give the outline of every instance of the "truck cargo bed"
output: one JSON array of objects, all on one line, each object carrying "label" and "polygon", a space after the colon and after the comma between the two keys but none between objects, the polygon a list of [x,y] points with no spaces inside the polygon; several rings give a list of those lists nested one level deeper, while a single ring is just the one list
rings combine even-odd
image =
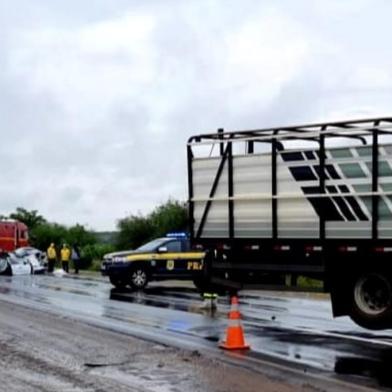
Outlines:
[{"label": "truck cargo bed", "polygon": [[392,239],[392,157],[391,118],[376,119],[339,123],[309,125],[305,126],[201,135],[192,137],[188,142],[189,196],[193,238],[252,239]]}]

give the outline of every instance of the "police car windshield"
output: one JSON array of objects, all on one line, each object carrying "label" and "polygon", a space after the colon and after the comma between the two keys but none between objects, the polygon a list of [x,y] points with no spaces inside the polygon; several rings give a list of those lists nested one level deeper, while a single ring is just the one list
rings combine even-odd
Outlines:
[{"label": "police car windshield", "polygon": [[148,243],[143,245],[140,247],[136,249],[136,251],[147,252],[152,252],[157,250],[157,248],[158,248],[168,241],[168,239],[166,238],[159,238],[161,239],[156,239]]}]

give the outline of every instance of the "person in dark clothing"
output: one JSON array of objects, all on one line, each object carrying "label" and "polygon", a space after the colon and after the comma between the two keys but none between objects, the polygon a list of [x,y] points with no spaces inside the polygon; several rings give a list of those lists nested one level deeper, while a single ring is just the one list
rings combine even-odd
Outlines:
[{"label": "person in dark clothing", "polygon": [[77,245],[78,244],[74,244],[72,248],[71,258],[73,262],[75,273],[76,274],[80,273],[79,272],[79,269],[80,253],[79,249]]}]

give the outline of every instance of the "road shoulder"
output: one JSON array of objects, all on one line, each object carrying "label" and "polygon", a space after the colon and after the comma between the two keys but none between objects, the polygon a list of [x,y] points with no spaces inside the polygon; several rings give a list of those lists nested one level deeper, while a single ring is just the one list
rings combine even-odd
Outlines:
[{"label": "road shoulder", "polygon": [[22,306],[0,301],[2,316],[0,320],[0,378],[3,382],[2,388],[10,392],[23,390],[28,392],[45,390],[70,391],[94,391],[99,390],[134,391],[208,391],[215,392],[239,391],[243,392],[258,391],[262,387],[263,391],[309,391],[314,389],[308,385],[305,377],[303,384],[289,380],[284,377],[274,378],[260,374],[210,358],[197,351],[182,350],[151,342],[95,327],[67,317],[56,315]]}]

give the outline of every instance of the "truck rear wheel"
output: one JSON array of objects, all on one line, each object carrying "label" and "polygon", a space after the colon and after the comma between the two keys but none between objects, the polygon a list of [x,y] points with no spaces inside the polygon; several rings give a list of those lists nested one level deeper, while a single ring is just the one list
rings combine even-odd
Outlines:
[{"label": "truck rear wheel", "polygon": [[392,327],[392,282],[391,277],[380,272],[367,272],[358,276],[355,280],[352,286],[352,296],[350,317],[358,324],[363,327],[376,330]]}]

